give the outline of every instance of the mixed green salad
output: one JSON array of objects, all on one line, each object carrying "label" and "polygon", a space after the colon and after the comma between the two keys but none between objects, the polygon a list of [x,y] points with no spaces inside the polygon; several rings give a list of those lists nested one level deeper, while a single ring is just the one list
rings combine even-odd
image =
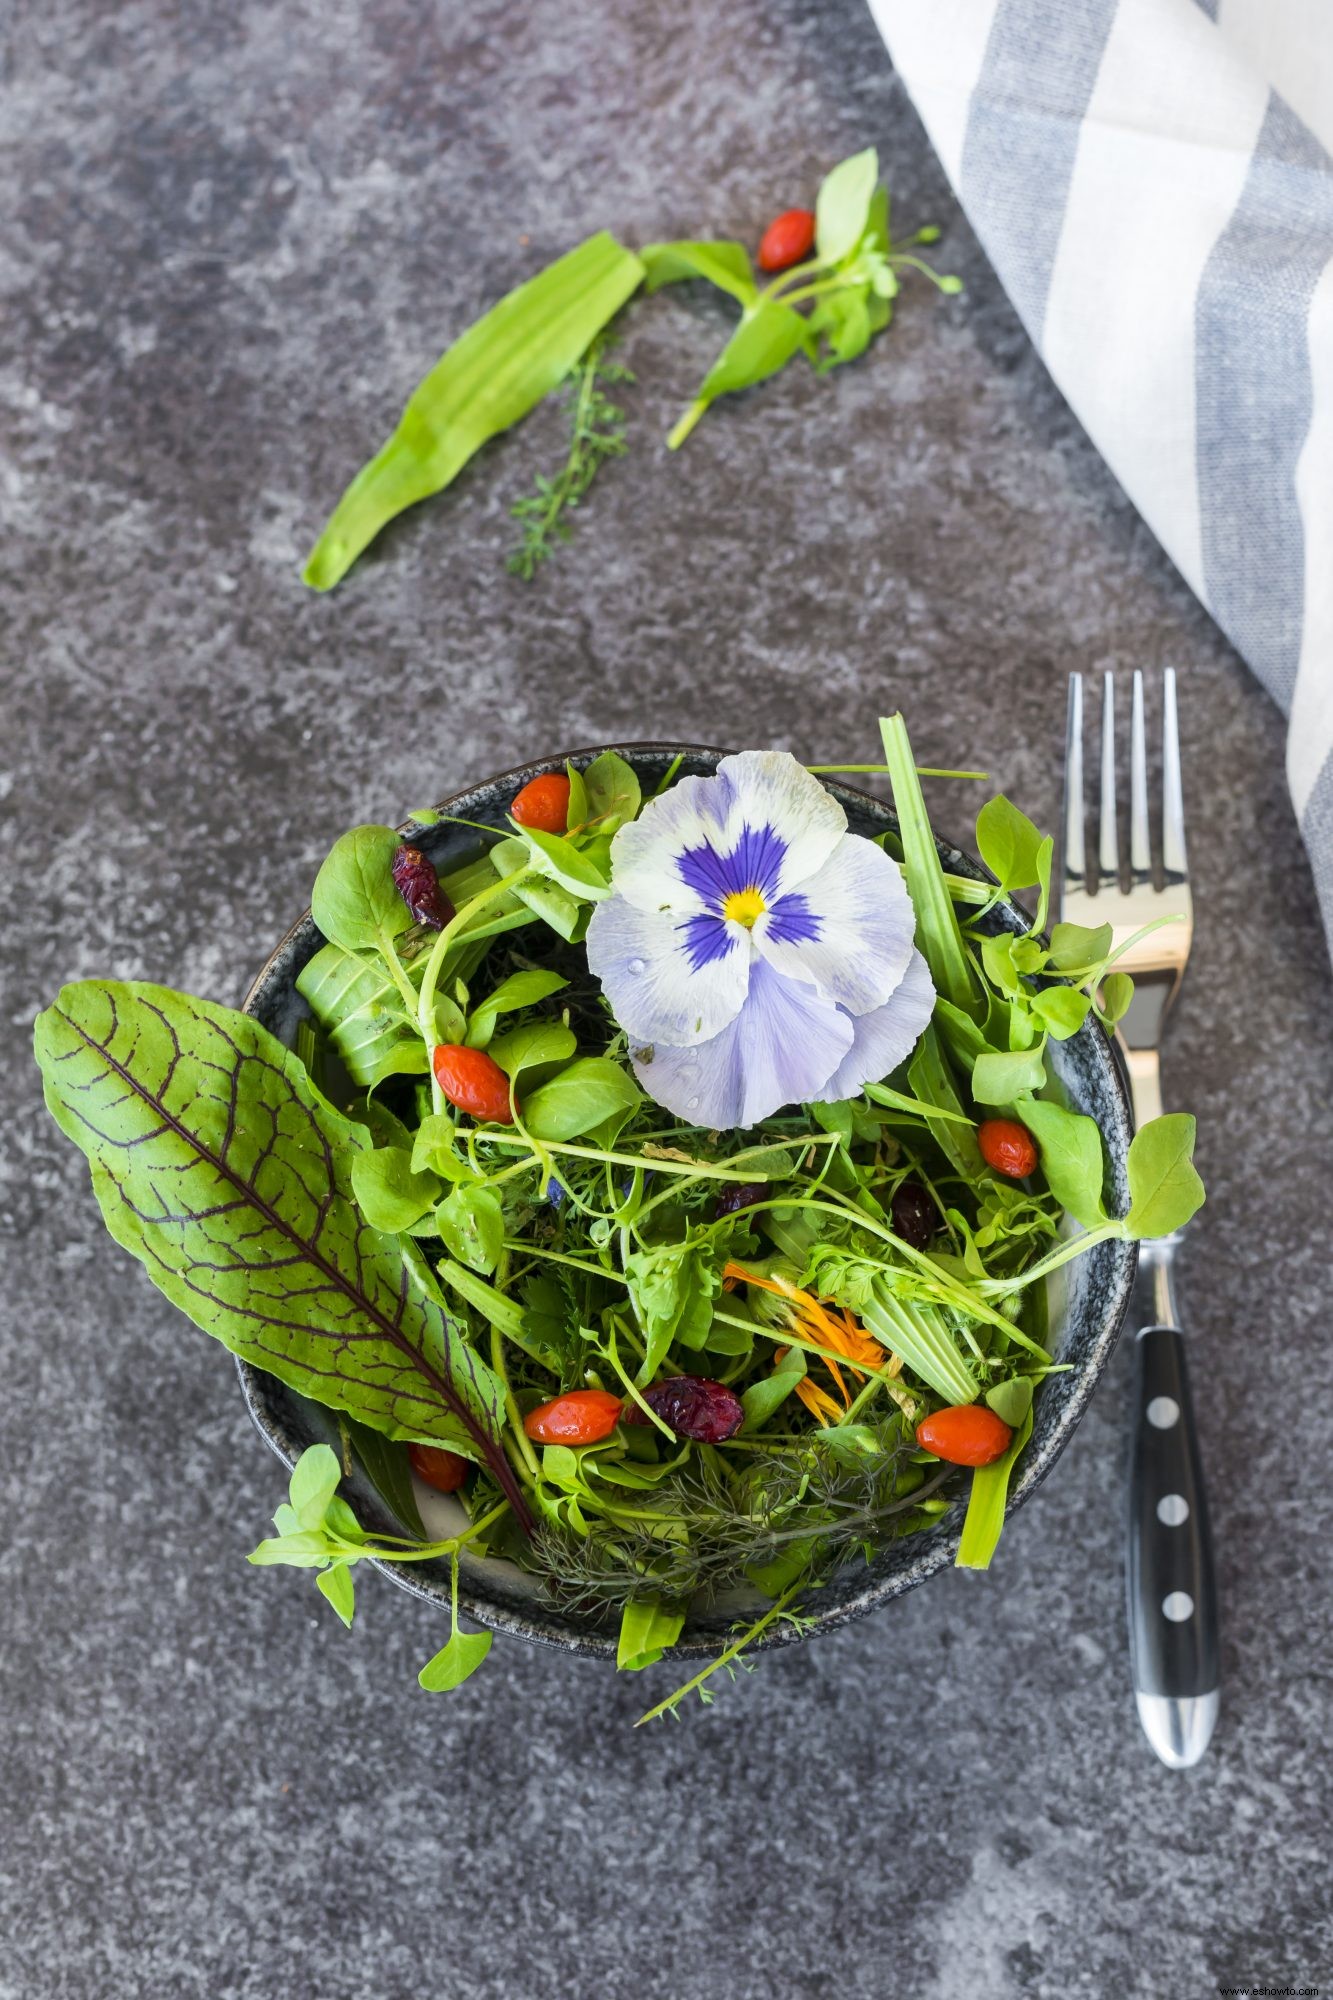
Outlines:
[{"label": "mixed green salad", "polygon": [[[646,798],[637,769],[610,750],[521,787],[504,830],[470,828],[472,858],[440,875],[423,850],[439,814],[344,834],[317,875],[311,909],[325,941],[296,981],[309,1011],[290,1050],[249,1015],[144,983],[86,981],[67,987],[36,1023],[36,1047],[52,1115],[87,1156],[108,1229],[198,1326],[335,1415],[341,1449],[310,1447],[254,1561],[309,1567],[339,1617],[352,1623],[356,1561],[451,1562],[454,1629],[421,1684],[450,1689],[477,1668],[491,1641],[457,1622],[459,1551],[512,1558],[565,1608],[618,1631],[621,1668],[652,1666],[699,1605],[740,1606],[733,1634],[701,1672],[648,1712],[669,1713],[781,1619],[801,1624],[834,1572],[926,1527],[966,1493],[958,1563],[987,1565],[1051,1359],[1044,1279],[1098,1241],[1168,1234],[1202,1202],[1189,1117],[1153,1120],[1132,1141],[1127,1214],[1110,1214],[1102,1133],[1061,1102],[1045,1060],[1051,1041],[1111,1028],[1131,996],[1107,927],[1046,926],[1052,845],[1003,797],[981,808],[975,842],[994,884],[945,871],[901,717],[882,723],[884,763],[840,768],[888,775],[899,829],[874,840],[853,832],[823,776],[782,752],[740,752],[701,776],[672,767]],[[400,1537],[367,1533],[338,1488],[355,1459],[398,1517]],[[454,1495],[458,1527],[430,1542],[417,1511],[423,1485]],[[995,914],[1014,890],[1039,897],[1025,929]]]}]

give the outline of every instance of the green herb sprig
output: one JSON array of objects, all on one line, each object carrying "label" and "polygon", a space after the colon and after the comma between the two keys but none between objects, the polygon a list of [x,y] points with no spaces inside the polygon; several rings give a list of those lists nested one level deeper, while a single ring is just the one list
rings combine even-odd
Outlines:
[{"label": "green herb sprig", "polygon": [[605,393],[606,385],[634,383],[631,369],[610,357],[611,336],[605,332],[594,339],[575,371],[569,403],[571,434],[565,462],[554,478],[538,474],[533,492],[517,501],[509,511],[522,525],[522,538],[508,559],[507,569],[526,581],[532,579],[540,565],[554,554],[556,546],[571,539],[570,514],[577,508],[606,460],[624,455],[627,448],[624,410]]},{"label": "green herb sprig", "polygon": [[558,474],[537,476],[534,490],[511,509],[524,531],[507,567],[527,581],[569,536],[569,519],[602,464],[625,451],[623,413],[603,386],[634,379],[622,364],[607,359],[608,326],[641,285],[649,295],[684,279],[709,282],[740,304],[742,319],[667,441],[676,450],[716,399],[760,383],[803,352],[821,374],[857,358],[889,323],[903,272],[918,270],[947,295],[962,289],[958,278],[937,273],[915,253],[940,233],[928,226],[896,245],[890,238],[888,194],[878,183],[878,154],[870,148],[835,166],[818,189],[815,256],[760,287],[745,246],[729,240],[656,243],[637,255],[602,230],[504,297],[457,339],[413,392],[394,435],[348,486],[304,566],[303,581],[320,592],[333,588],[390,518],[448,486],[485,442],[519,422],[542,398],[572,378],[570,448]]}]

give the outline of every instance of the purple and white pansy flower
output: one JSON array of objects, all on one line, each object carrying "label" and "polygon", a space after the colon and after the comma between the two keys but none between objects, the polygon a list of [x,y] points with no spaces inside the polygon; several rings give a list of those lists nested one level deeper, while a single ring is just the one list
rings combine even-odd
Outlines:
[{"label": "purple and white pansy flower", "polygon": [[593,910],[587,940],[588,961],[629,1041],[635,1072],[651,1098],[690,1123],[716,1129],[749,1126],[791,1103],[852,1098],[866,1082],[883,1078],[908,1056],[930,1020],[935,994],[925,962],[914,946],[914,913],[898,866],[879,846],[849,831],[844,810],[789,752],[749,752],[724,757],[713,776],[684,778],[616,833],[611,852],[611,895]]}]

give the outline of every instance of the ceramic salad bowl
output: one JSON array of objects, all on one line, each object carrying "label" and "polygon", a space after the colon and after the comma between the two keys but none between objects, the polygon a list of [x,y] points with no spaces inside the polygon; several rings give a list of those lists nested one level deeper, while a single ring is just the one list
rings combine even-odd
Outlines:
[{"label": "ceramic salad bowl", "polygon": [[[1069,1371],[1049,1376],[1036,1395],[1033,1433],[1010,1486],[1007,1513],[1022,1506],[1053,1467],[1086,1408],[1114,1346],[1130,1293],[1136,1253],[1133,1243],[1112,1239],[1063,1267],[1050,1282],[1050,1349]],[[790,1643],[864,1615],[918,1585],[954,1560],[966,1505],[961,1497],[927,1529],[888,1543],[869,1561],[849,1564],[811,1598],[801,1630],[779,1622],[758,1638],[757,1647]],[[486,1627],[583,1656],[615,1660],[616,1619],[575,1613],[552,1603],[539,1579],[504,1559],[471,1557],[463,1550],[460,1606]],[[1051,1045],[1051,1066],[1073,1109],[1092,1116],[1103,1132],[1114,1198],[1125,1202],[1132,1112],[1105,1032],[1090,1020],[1072,1039]],[[441,823],[410,835],[441,871],[457,866],[477,850],[468,820],[506,831],[506,813],[517,790],[535,776],[564,769],[564,756],[524,765],[454,794],[440,804]],[[238,1361],[241,1384],[254,1424],[274,1452],[289,1466],[310,1443],[336,1440],[334,1418],[272,1377]],[[306,1009],[294,982],[323,941],[308,910],[278,944],[245,997],[244,1008],[290,1047]],[[665,743],[612,746],[636,768],[648,789],[679,759],[686,774],[710,774],[724,752]],[[671,1657],[688,1658],[713,1654],[734,1625],[739,1600],[724,1598],[691,1613]],[[448,1608],[449,1566],[442,1562],[402,1566],[377,1564],[400,1587]],[[855,832],[874,837],[896,824],[886,804],[838,783],[829,784]],[[401,1534],[402,1527],[357,1469],[343,1487],[366,1529]],[[453,1533],[462,1518],[456,1503],[417,1485],[422,1517],[432,1536]],[[975,861],[940,843],[943,864],[952,872],[986,880]],[[1002,902],[988,920],[995,929],[1027,929],[1022,911]]]}]

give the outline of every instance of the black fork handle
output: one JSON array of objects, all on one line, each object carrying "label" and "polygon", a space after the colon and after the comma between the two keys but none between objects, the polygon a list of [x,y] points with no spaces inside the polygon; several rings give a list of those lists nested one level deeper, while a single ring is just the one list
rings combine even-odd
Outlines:
[{"label": "black fork handle", "polygon": [[[1151,1704],[1211,1701],[1214,1712],[1219,1681],[1219,1626],[1213,1554],[1183,1336],[1175,1327],[1149,1326],[1140,1332],[1136,1344],[1134,1439],[1128,1518],[1128,1606],[1134,1682],[1146,1728],[1160,1754],[1164,1754],[1144,1711],[1144,1696]],[[1166,1762],[1193,1762],[1194,1757],[1170,1756]]]}]

